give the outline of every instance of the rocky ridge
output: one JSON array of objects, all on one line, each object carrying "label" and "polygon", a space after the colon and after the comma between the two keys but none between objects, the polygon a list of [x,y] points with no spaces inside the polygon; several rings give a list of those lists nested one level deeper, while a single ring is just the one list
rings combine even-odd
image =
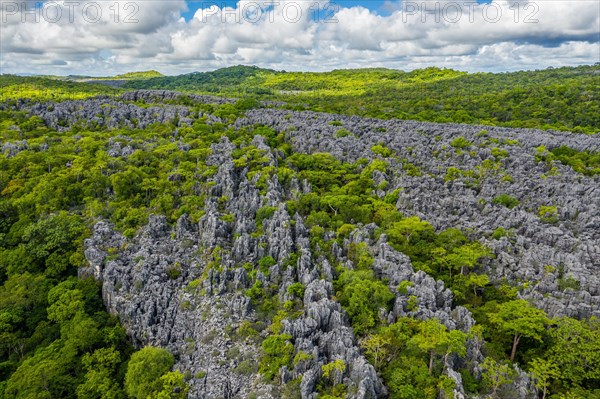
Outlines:
[{"label": "rocky ridge", "polygon": [[[388,192],[401,188],[397,208],[407,215],[416,215],[440,229],[455,227],[470,230],[495,252],[497,258],[487,266],[487,271],[495,280],[528,283],[522,295],[532,299],[551,315],[567,315],[580,318],[600,315],[600,177],[586,177],[557,162],[552,165],[554,170],[550,172],[548,166],[535,160],[536,149],[543,145],[549,150],[563,145],[581,151],[600,151],[600,139],[596,136],[576,135],[560,132],[453,124],[441,124],[407,121],[387,121],[308,112],[297,113],[279,110],[251,110],[245,118],[237,121],[237,127],[262,124],[287,133],[294,150],[301,153],[328,152],[341,160],[354,161],[360,158],[372,159],[377,156],[370,148],[382,143],[396,155],[390,162],[398,173],[389,181]],[[460,179],[449,181],[444,178],[448,167],[480,172],[483,176],[474,183]],[[485,160],[494,159],[490,146],[507,151],[507,156],[500,159],[500,170],[486,170],[481,167]],[[556,205],[559,219],[554,223],[545,222],[538,215],[539,206]],[[493,199],[500,194],[509,194],[519,200],[519,206],[511,209],[493,203]],[[449,144],[457,137],[465,137],[472,145],[466,151],[458,151]],[[492,232],[500,227],[510,232],[509,236],[496,240],[490,239]],[[353,134],[340,138],[335,136],[340,127],[332,125],[334,121]],[[405,166],[410,162],[420,170],[420,176],[411,175]],[[575,280],[576,289],[561,288],[569,278]]]},{"label": "rocky ridge", "polygon": [[[256,278],[262,285],[276,287],[281,304],[292,299],[286,289],[298,281],[305,286],[301,314],[281,321],[281,333],[289,335],[295,351],[311,355],[280,374],[283,384],[298,381],[301,398],[316,398],[317,385],[322,378],[322,365],[341,359],[348,367],[336,378],[347,386],[353,398],[385,397],[386,389],[362,353],[347,316],[335,298],[332,264],[311,246],[303,217],[289,213],[285,201],[312,189],[307,182],[294,180],[284,186],[275,176],[268,181],[266,192],[257,187],[258,177],[234,166],[232,155],[237,146],[225,139],[214,145],[209,163],[219,169],[206,189],[205,214],[196,225],[184,216],[172,227],[160,216],[154,216],[134,239],[126,239],[108,223],[99,222],[85,248],[90,267],[81,271],[102,281],[106,306],[120,317],[136,345],[154,344],[166,347],[177,356],[176,368],[187,374],[193,398],[244,397],[287,397],[279,385],[268,385],[256,375],[261,339],[268,333],[246,293],[251,287],[248,269],[242,266],[270,255],[276,262],[266,271],[256,271]],[[600,142],[596,137],[546,131],[373,119],[271,109],[254,109],[235,122],[235,129],[263,124],[285,134],[295,153],[327,152],[343,161],[378,158],[373,146],[384,145],[393,155],[385,158],[395,173],[388,175],[375,171],[373,181],[387,183],[378,196],[400,189],[397,206],[405,215],[416,215],[440,229],[460,227],[492,249],[496,257],[485,264],[485,270],[496,283],[505,280],[520,288],[520,295],[533,300],[550,314],[578,317],[600,316],[600,283],[597,271],[600,266],[600,190],[598,177],[586,177],[559,163],[548,165],[535,159],[540,145],[550,149],[563,145],[580,150],[599,151]],[[385,280],[396,297],[392,310],[379,316],[390,322],[406,315],[420,319],[438,318],[448,328],[468,332],[475,322],[469,310],[452,304],[452,292],[422,271],[415,272],[408,257],[392,248],[383,235],[377,239],[372,224],[357,228],[342,245],[333,244],[334,261],[352,269],[355,265],[347,258],[350,244],[364,243],[373,257],[376,276]],[[144,108],[126,101],[165,101],[178,94],[140,91],[126,94],[119,100],[104,98],[53,104],[25,104],[22,109],[41,117],[48,126],[62,131],[82,120],[109,128],[126,125],[136,118],[138,127],[176,120],[183,127],[195,118],[185,106],[162,105]],[[481,343],[471,337],[466,359],[447,358],[444,372],[456,382],[454,397],[465,397],[460,376],[454,369],[467,364],[476,376],[482,358]],[[512,388],[514,397],[535,397],[535,389],[523,372]],[[557,221],[547,222],[537,214],[539,206],[556,205]],[[510,194],[520,202],[512,210],[492,202],[500,194]],[[119,138],[111,144],[112,156],[128,156],[132,149]],[[277,158],[261,136],[256,136],[252,145],[267,152],[268,161],[275,165]],[[267,205],[278,209],[269,217],[257,227],[256,212]],[[27,142],[3,143],[3,150],[12,154],[27,146]],[[466,149],[453,148],[451,142],[461,136],[470,143]],[[448,180],[449,168],[475,172]],[[492,234],[500,226],[510,233],[495,239]],[[403,280],[413,283],[402,294],[397,288]],[[416,307],[407,305],[410,296],[418,298]],[[506,156],[493,155],[494,148],[506,151]],[[194,101],[213,101],[199,96]],[[349,134],[339,135],[342,126]]]}]

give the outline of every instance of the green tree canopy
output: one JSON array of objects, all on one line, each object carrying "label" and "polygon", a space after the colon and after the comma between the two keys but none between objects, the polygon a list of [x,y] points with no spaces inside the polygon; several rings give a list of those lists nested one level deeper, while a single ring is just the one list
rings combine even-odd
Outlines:
[{"label": "green tree canopy", "polygon": [[127,367],[127,372],[125,378],[125,388],[128,395],[136,399],[146,399],[154,395],[163,390],[163,381],[161,381],[161,377],[169,372],[174,363],[174,358],[172,354],[165,349],[148,346],[140,350],[132,355]]},{"label": "green tree canopy", "polygon": [[443,354],[447,355],[453,353],[463,356],[466,354],[466,334],[458,330],[454,330],[448,331],[446,327],[437,319],[430,319],[420,323],[418,333],[411,338],[408,343],[411,346],[415,347],[424,352],[428,353],[429,357],[429,374],[432,376],[434,360],[436,354]]},{"label": "green tree canopy", "polygon": [[514,361],[520,338],[524,336],[540,341],[542,340],[542,336],[549,321],[544,311],[534,308],[526,300],[514,300],[498,305],[497,312],[489,315],[490,322],[504,331],[513,335],[513,343],[510,358],[511,362]]}]

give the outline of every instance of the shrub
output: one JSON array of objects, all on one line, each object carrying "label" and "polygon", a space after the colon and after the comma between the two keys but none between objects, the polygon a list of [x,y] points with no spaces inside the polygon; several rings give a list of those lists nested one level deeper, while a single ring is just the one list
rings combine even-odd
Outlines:
[{"label": "shrub", "polygon": [[461,169],[454,167],[448,167],[446,171],[444,178],[445,181],[453,181],[457,179],[462,177],[464,173]]},{"label": "shrub", "polygon": [[491,155],[498,159],[508,157],[508,151],[497,147],[493,147],[491,150]]},{"label": "shrub", "polygon": [[392,154],[390,149],[383,145],[379,144],[371,147],[371,151],[380,156],[386,158],[388,157]]},{"label": "shrub", "polygon": [[501,239],[502,237],[506,237],[508,236],[508,232],[502,227],[497,227],[492,234],[492,239],[497,240]]},{"label": "shrub", "polygon": [[413,285],[415,284],[408,280],[404,280],[399,284],[397,289],[400,294],[405,295],[408,293],[408,288],[415,286]]},{"label": "shrub", "polygon": [[266,257],[261,258],[258,263],[260,270],[264,273],[268,273],[268,271],[270,267],[275,265],[276,263],[275,259],[274,258],[270,256],[266,256]]},{"label": "shrub", "polygon": [[451,141],[450,145],[455,148],[460,149],[464,149],[469,147],[473,144],[472,143],[464,137],[463,136],[459,136]]},{"label": "shrub", "polygon": [[354,231],[356,227],[352,224],[343,224],[343,225],[339,227],[336,233],[339,238],[346,238]]},{"label": "shrub", "polygon": [[506,207],[510,209],[512,209],[519,205],[519,201],[515,198],[507,194],[502,194],[493,198],[492,203],[497,205],[501,205]]},{"label": "shrub", "polygon": [[169,279],[174,280],[181,276],[182,272],[182,270],[181,266],[179,262],[176,262],[176,263],[166,269],[167,277],[168,275]]},{"label": "shrub", "polygon": [[538,209],[538,215],[540,219],[544,222],[549,223],[556,223],[558,220],[558,210],[556,206],[540,206]]},{"label": "shrub", "polygon": [[560,290],[563,291],[567,289],[578,290],[580,289],[580,283],[577,279],[576,281],[572,276],[568,276],[565,278],[559,278],[558,281],[558,285]]},{"label": "shrub", "polygon": [[338,138],[341,138],[346,137],[351,135],[351,132],[346,129],[342,128],[343,129],[339,129],[336,133],[336,137]]},{"label": "shrub", "polygon": [[301,283],[298,282],[291,284],[287,289],[288,294],[292,295],[297,298],[303,298],[305,289],[305,286]]},{"label": "shrub", "polygon": [[406,172],[408,176],[413,177],[419,177],[423,174],[422,173],[419,167],[411,163],[405,162],[403,162],[403,168]]},{"label": "shrub", "polygon": [[294,352],[294,347],[289,341],[292,337],[287,334],[279,334],[267,337],[261,345],[263,352],[259,362],[259,373],[263,375],[267,381],[272,381],[278,373],[280,368],[284,366],[291,366]]},{"label": "shrub", "polygon": [[227,223],[233,223],[235,219],[235,217],[233,213],[229,213],[221,216],[221,220]]},{"label": "shrub", "polygon": [[322,366],[323,378],[328,379],[330,378],[335,379],[337,374],[341,375],[345,372],[346,368],[345,360],[339,359]]}]

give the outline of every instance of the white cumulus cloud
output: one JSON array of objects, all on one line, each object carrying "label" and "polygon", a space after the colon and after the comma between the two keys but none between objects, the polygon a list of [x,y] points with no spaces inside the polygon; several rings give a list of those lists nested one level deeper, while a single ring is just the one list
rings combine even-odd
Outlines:
[{"label": "white cumulus cloud", "polygon": [[134,70],[157,69],[164,73],[172,74],[211,69],[236,64],[249,64],[285,70],[324,70],[349,67],[388,67],[408,69],[434,65],[474,71],[527,69],[600,62],[600,12],[597,0],[551,1],[495,0],[488,4],[448,1],[394,1],[386,4],[387,13],[383,15],[366,8],[367,3],[345,8],[336,7],[335,3],[288,0],[268,1],[239,1],[235,8],[212,6],[199,9],[184,19],[189,6],[184,0],[151,1],[147,0],[111,2],[83,0],[76,2],[46,1],[41,8],[33,3],[0,0],[1,38],[0,66],[3,73],[29,73],[109,75]]}]

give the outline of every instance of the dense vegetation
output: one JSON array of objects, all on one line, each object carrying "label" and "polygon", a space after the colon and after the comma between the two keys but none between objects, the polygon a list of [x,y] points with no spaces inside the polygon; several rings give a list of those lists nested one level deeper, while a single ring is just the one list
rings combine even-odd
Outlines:
[{"label": "dense vegetation", "polygon": [[[464,356],[466,339],[485,339],[486,358],[481,380],[460,369],[467,392],[498,396],[515,375],[512,362],[534,375],[541,393],[550,398],[600,397],[600,324],[597,320],[553,319],[517,297],[517,288],[505,284],[495,287],[481,271],[480,261],[492,256],[491,251],[459,228],[436,231],[428,222],[401,214],[396,208],[397,192],[379,198],[372,177],[374,171],[388,172],[390,152],[384,145],[372,148],[378,159],[344,163],[327,154],[294,154],[284,135],[262,126],[236,130],[230,125],[256,102],[242,100],[234,105],[193,104],[194,124],[176,129],[173,124],[155,124],[146,129],[88,130],[77,128],[62,134],[47,128],[40,119],[21,112],[0,111],[0,142],[28,141],[28,147],[13,155],[0,154],[0,391],[7,398],[177,398],[186,396],[185,375],[171,369],[174,357],[163,349],[145,348],[135,353],[117,319],[105,312],[97,281],[77,278],[77,270],[84,262],[83,243],[95,221],[108,218],[129,238],[147,221],[150,213],[166,214],[170,223],[186,212],[196,222],[203,215],[204,193],[198,187],[217,171],[206,163],[212,145],[226,135],[237,147],[233,164],[257,176],[258,186],[266,189],[266,179],[276,173],[283,185],[294,177],[308,180],[314,189],[287,203],[291,215],[298,212],[307,222],[314,251],[327,256],[332,243],[323,239],[331,231],[340,243],[360,224],[377,223],[377,234],[386,234],[391,245],[411,258],[413,266],[445,282],[455,295],[456,301],[473,311],[479,325],[468,334],[448,330],[437,320],[420,321],[407,317],[389,325],[378,317],[379,308],[389,308],[394,297],[389,287],[372,273],[373,257],[359,244],[348,255],[358,267],[352,270],[336,264],[335,295],[348,314],[365,354],[383,378],[392,398],[434,398],[453,387],[442,373],[443,360],[450,355]],[[592,78],[597,66],[499,75],[463,73],[433,69],[408,73],[387,70],[337,71],[326,74],[290,74],[246,68],[134,82],[130,85],[233,93],[244,87],[257,96],[272,96],[320,110],[363,115],[567,129],[594,133],[600,127],[597,93]],[[263,340],[259,370],[267,380],[275,378],[281,366],[304,360],[280,330],[280,317],[299,311],[299,301],[279,304],[276,290],[256,284],[247,293],[271,325],[269,336]],[[118,95],[117,89],[52,80],[2,76],[3,100],[84,98],[100,94]],[[559,161],[586,175],[598,174],[599,155],[561,147],[548,151],[541,147],[536,155],[541,162]],[[342,397],[345,391],[335,377],[346,365],[335,362],[322,367],[327,383],[319,388],[324,397]],[[270,147],[279,149],[279,167],[267,166],[263,152],[249,144],[255,135],[263,135]],[[134,148],[131,157],[109,157],[108,150],[117,143]],[[493,202],[511,208],[519,205],[517,199],[501,194]],[[261,208],[256,223],[272,214],[276,209]],[[303,286],[299,284],[288,290],[297,298],[302,298]],[[450,145],[458,150],[471,145],[459,138]],[[224,123],[209,123],[205,114],[219,116]],[[265,270],[273,264],[266,257],[258,267]],[[411,288],[401,284],[397,291]]]},{"label": "dense vegetation", "polygon": [[250,67],[239,66],[235,67],[225,68],[209,72],[198,72],[176,76],[157,77],[143,81],[137,81],[129,82],[126,87],[132,89],[137,89],[156,88],[189,92],[194,92],[216,94],[235,94],[236,96],[249,94],[266,95],[271,94],[272,91],[262,87],[265,81],[263,74],[276,74],[276,71]]},{"label": "dense vegetation", "polygon": [[[129,73],[110,78],[127,81],[124,87],[132,89],[162,89],[240,97],[250,96],[265,100],[283,101],[290,108],[383,118],[393,118],[440,122],[449,122],[563,130],[587,133],[600,132],[600,102],[597,77],[600,72],[600,65],[505,73],[478,73],[470,74],[448,69],[430,68],[408,72],[384,69],[337,70],[324,73],[282,72],[254,67],[236,66],[208,72],[199,72],[175,76],[163,76],[155,71]],[[87,89],[55,78],[27,78],[3,75],[0,79],[3,99],[20,97],[42,99],[78,98],[105,93],[117,93],[93,85]]]},{"label": "dense vegetation", "polygon": [[250,67],[233,67],[205,73],[198,73],[130,82],[128,88],[155,88],[206,93],[216,93],[230,96],[253,95],[261,98],[285,101],[292,108],[384,118],[394,118],[441,122],[473,123],[504,126],[565,130],[597,134],[600,129],[600,104],[598,81],[599,65],[507,73],[478,73],[470,74],[447,69],[429,68],[410,72],[382,69],[339,70],[323,73],[278,72]]},{"label": "dense vegetation", "polygon": [[87,98],[100,95],[113,95],[119,92],[117,90],[98,84],[86,84],[45,77],[23,77],[11,75],[0,75],[0,101],[7,101],[21,99],[29,99],[39,101],[47,100],[62,101],[67,99],[71,100]]}]

